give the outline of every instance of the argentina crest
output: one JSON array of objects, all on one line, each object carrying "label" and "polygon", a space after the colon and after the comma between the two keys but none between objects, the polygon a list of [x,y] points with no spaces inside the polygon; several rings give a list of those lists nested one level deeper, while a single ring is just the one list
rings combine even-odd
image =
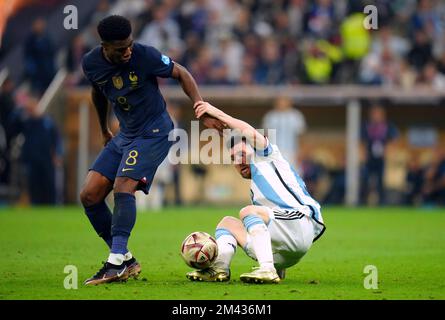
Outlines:
[{"label": "argentina crest", "polygon": [[114,76],[112,77],[112,81],[113,83],[115,88],[119,90],[123,87],[123,80],[121,76]]}]

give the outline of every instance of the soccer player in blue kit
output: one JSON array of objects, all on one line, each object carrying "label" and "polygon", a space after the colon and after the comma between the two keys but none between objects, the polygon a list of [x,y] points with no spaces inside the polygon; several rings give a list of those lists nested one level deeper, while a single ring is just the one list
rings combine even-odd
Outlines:
[{"label": "soccer player in blue kit", "polygon": [[[147,195],[157,168],[166,157],[172,142],[168,140],[168,134],[173,128],[173,124],[166,110],[166,104],[159,90],[157,77],[177,79],[184,91],[195,105],[202,100],[195,81],[186,69],[154,48],[134,42],[131,35],[132,29],[129,20],[121,16],[114,15],[104,18],[98,25],[97,30],[103,43],[84,56],[82,66],[86,77],[92,85],[92,99],[97,112],[105,146],[91,167],[80,195],[86,214],[94,229],[110,248],[110,254],[103,266],[95,275],[85,281],[86,286],[118,281],[123,281],[131,277],[136,277],[141,271],[141,266],[126,247],[136,219],[136,205],[134,193],[139,189]],[[120,133],[114,137],[108,126],[108,118],[109,100],[120,123]],[[205,126],[222,130],[222,123],[208,116],[203,122]],[[114,195],[114,209],[113,215],[104,200],[113,189]]]}]

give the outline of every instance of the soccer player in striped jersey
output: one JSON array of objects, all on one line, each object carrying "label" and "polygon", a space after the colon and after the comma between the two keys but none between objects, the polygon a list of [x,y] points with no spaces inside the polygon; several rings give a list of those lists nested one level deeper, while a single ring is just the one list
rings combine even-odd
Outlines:
[{"label": "soccer player in striped jersey", "polygon": [[282,156],[277,146],[269,143],[268,139],[247,123],[232,117],[206,102],[200,102],[195,107],[195,115],[199,118],[205,114],[215,117],[221,121],[228,127],[242,133],[237,136],[232,134],[229,147],[231,157],[237,171],[243,178],[251,180],[251,198],[252,204],[240,209],[239,218],[227,216],[220,221],[216,229],[216,237],[219,253],[217,259],[210,268],[203,270],[198,270],[187,273],[187,278],[193,281],[230,281],[230,264],[238,244],[252,258],[258,261],[260,267],[255,267],[252,272],[242,274],[240,278],[243,282],[254,283],[277,283],[284,278],[286,268],[293,266],[304,256],[314,242],[323,234],[325,227],[318,202],[312,198],[308,192],[304,183],[296,171]]}]

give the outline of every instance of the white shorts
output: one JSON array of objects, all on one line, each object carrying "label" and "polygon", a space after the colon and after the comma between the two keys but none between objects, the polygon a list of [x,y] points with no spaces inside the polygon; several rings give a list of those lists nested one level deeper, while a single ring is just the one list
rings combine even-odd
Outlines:
[{"label": "white shorts", "polygon": [[[274,262],[276,269],[284,269],[297,264],[310,248],[313,242],[315,235],[314,226],[314,222],[309,216],[297,211],[282,209],[273,209],[268,208],[270,221],[267,227],[270,233]],[[248,235],[245,249],[246,253],[252,258],[256,260],[252,245]]]}]

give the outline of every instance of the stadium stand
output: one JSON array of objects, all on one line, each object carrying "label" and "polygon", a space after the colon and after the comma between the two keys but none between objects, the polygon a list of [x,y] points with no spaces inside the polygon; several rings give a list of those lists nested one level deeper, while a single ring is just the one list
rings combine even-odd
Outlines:
[{"label": "stadium stand", "polygon": [[[249,117],[254,124],[260,125],[262,117],[271,109],[273,100],[284,92],[303,113],[307,120],[308,130],[301,138],[301,161],[305,160],[311,172],[320,167],[319,174],[313,174],[315,192],[319,198],[332,198],[344,202],[346,193],[355,187],[351,182],[351,162],[364,159],[363,153],[348,141],[354,126],[359,126],[367,111],[348,106],[354,101],[361,103],[375,99],[388,99],[387,113],[401,131],[401,136],[387,155],[387,168],[384,181],[390,195],[390,203],[402,203],[408,198],[420,204],[422,195],[410,195],[410,185],[408,172],[416,172],[416,164],[410,164],[411,154],[418,154],[422,171],[435,165],[436,179],[441,178],[440,147],[444,145],[444,126],[443,89],[445,85],[445,43],[443,17],[445,13],[445,5],[442,1],[426,0],[380,0],[376,1],[328,0],[198,0],[180,1],[112,0],[69,1],[79,7],[79,32],[69,32],[60,29],[62,16],[56,13],[68,2],[54,0],[46,14],[49,33],[55,43],[59,70],[68,69],[68,75],[57,82],[45,104],[64,132],[66,149],[65,180],[74,182],[66,185],[66,201],[76,202],[79,165],[79,118],[88,115],[90,136],[97,133],[94,110],[80,111],[90,99],[79,66],[81,54],[100,43],[94,28],[98,21],[107,14],[123,14],[132,20],[137,41],[156,47],[189,69],[199,84],[206,98],[225,107],[236,115]],[[21,61],[24,39],[23,34],[13,46],[4,46],[0,62],[0,70],[14,65],[13,78],[20,84],[23,65]],[[207,182],[211,191],[208,201],[243,201],[245,197],[236,198],[238,187],[227,193],[230,177],[225,186],[218,186],[217,174],[210,167]],[[379,30],[367,30],[357,27],[363,20],[363,7],[368,4],[376,5],[379,13]],[[181,92],[167,81],[161,80],[165,96],[176,101],[186,110],[188,102]],[[11,26],[19,24],[18,17],[32,21],[21,8],[5,28],[4,43],[11,39]],[[100,142],[87,141],[87,162],[91,162],[100,147]],[[344,186],[343,194],[328,197],[333,186]],[[195,195],[184,192],[184,201],[193,202]],[[184,112],[184,123],[192,119],[192,112]],[[190,180],[191,172],[183,170],[185,176]],[[371,194],[368,203],[376,203]]]}]

